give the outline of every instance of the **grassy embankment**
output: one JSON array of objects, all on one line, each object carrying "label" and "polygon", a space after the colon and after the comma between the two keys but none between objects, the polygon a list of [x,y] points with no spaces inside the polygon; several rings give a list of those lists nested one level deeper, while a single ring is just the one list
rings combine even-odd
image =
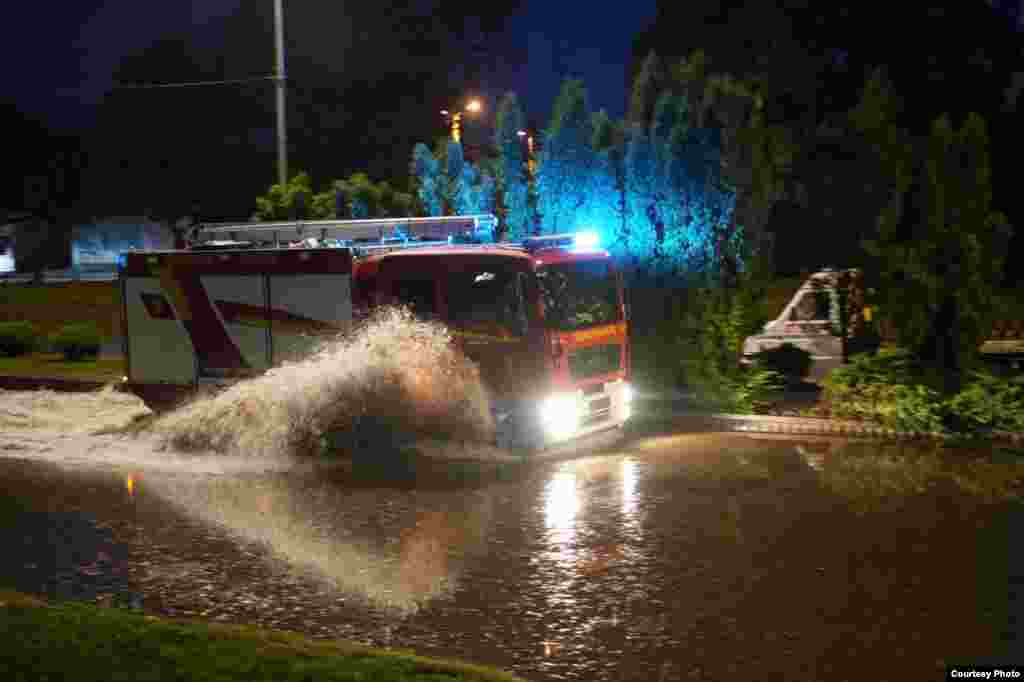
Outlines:
[{"label": "grassy embankment", "polygon": [[35,324],[42,334],[49,335],[67,323],[95,322],[106,341],[121,335],[121,302],[120,292],[116,282],[71,282],[70,283],[39,285],[9,284],[0,286],[0,321],[27,320]]},{"label": "grassy embankment", "polygon": [[73,679],[81,681],[146,680],[228,681],[233,680],[374,680],[385,682],[521,682],[521,677],[479,665],[419,657],[408,651],[380,649],[338,641],[316,641],[291,633],[253,627],[164,619],[116,608],[103,608],[82,603],[47,604],[38,598],[0,589],[0,617],[6,634],[0,647],[0,666],[11,680]]},{"label": "grassy embankment", "polygon": [[[0,321],[31,321],[44,336],[48,336],[69,323],[95,322],[106,342],[121,335],[121,307],[120,292],[115,282],[74,282],[65,284],[35,285],[7,284],[0,287]],[[118,381],[124,374],[123,360],[118,356],[104,356],[93,360],[65,361],[59,353],[33,353],[22,357],[0,357],[0,376],[49,377],[95,381]]]}]

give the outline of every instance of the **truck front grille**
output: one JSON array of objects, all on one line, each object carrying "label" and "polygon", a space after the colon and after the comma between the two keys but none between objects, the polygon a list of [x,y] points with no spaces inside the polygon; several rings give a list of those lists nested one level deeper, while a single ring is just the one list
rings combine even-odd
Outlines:
[{"label": "truck front grille", "polygon": [[609,419],[611,415],[611,397],[606,395],[589,402],[583,416],[581,423],[582,426],[589,426],[601,421]]},{"label": "truck front grille", "polygon": [[568,360],[570,374],[573,381],[577,381],[613,373],[621,368],[622,344],[604,344],[579,349],[570,354]]}]

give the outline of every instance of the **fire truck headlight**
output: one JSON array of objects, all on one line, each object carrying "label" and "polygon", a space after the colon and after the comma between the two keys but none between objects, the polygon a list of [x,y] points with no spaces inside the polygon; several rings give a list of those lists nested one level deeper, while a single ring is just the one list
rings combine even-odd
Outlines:
[{"label": "fire truck headlight", "polygon": [[546,434],[554,440],[564,440],[572,437],[578,429],[581,416],[581,406],[575,394],[557,394],[546,398],[540,405],[540,418]]}]

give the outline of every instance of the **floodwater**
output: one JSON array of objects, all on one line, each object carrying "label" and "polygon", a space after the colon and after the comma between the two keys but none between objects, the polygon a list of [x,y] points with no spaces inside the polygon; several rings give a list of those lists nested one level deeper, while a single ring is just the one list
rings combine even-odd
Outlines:
[{"label": "floodwater", "polygon": [[[252,623],[495,665],[539,681],[796,680],[935,679],[949,662],[979,662],[1020,652],[1024,580],[1021,544],[1024,453],[1000,449],[936,452],[932,446],[724,434],[675,434],[653,426],[601,451],[582,447],[575,458],[514,464],[483,445],[495,430],[476,368],[454,352],[444,330],[393,311],[310,355],[151,422],[135,422],[134,437],[118,431],[147,411],[135,398],[108,390],[90,394],[0,392],[0,586],[177,616]],[[393,446],[400,431],[430,455],[411,460]]]},{"label": "floodwater", "polygon": [[47,430],[9,429],[0,460],[0,487],[4,492],[0,581],[23,590],[217,621],[247,622],[492,664],[533,680],[938,679],[946,662],[983,660],[1019,652],[1024,576],[1019,538],[1024,515],[1014,499],[1024,475],[1019,453],[977,459],[970,453],[936,454],[912,445],[708,434],[641,436],[600,455],[495,470],[441,469],[398,483],[342,467],[314,472],[244,466],[209,466],[211,460],[180,460],[131,439]]}]

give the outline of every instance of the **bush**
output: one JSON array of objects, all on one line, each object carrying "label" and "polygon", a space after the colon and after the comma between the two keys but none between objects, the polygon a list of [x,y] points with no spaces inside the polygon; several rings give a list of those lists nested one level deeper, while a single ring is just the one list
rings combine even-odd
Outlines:
[{"label": "bush", "polygon": [[876,355],[858,355],[851,363],[833,370],[824,380],[825,394],[834,417],[869,420],[894,429],[928,432],[944,431],[948,413],[948,407],[938,392],[920,381],[917,365],[906,350],[880,350]]},{"label": "bush", "polygon": [[996,376],[986,372],[974,372],[963,388],[953,396],[943,395],[922,379],[923,374],[906,350],[882,350],[875,356],[860,356],[849,365],[835,369],[823,382],[833,416],[865,419],[894,428],[915,431],[942,431],[970,432],[984,430],[1024,431],[1024,377],[1009,378]]},{"label": "bush", "polygon": [[14,322],[0,322],[0,354],[12,357],[23,355],[37,349],[39,340],[39,333],[35,326],[28,322],[18,321]]},{"label": "bush", "polygon": [[958,427],[965,430],[991,429],[1013,431],[1024,431],[1024,377],[1006,378],[1000,377],[984,372],[974,372],[971,379],[963,389],[949,401],[950,410],[959,422]]},{"label": "bush", "polygon": [[852,358],[850,363],[839,367],[828,374],[823,383],[830,395],[840,397],[863,386],[875,384],[887,384],[891,385],[913,383],[917,372],[917,366],[909,352],[903,349],[883,349],[873,355],[859,355]]},{"label": "bush", "polygon": [[785,386],[786,380],[784,376],[777,371],[755,367],[747,369],[741,369],[737,380],[732,382],[726,395],[726,406],[733,412],[741,414],[750,414],[763,411],[762,408],[769,406],[772,400],[777,398]]},{"label": "bush", "polygon": [[76,361],[88,358],[94,358],[98,355],[102,342],[102,337],[98,328],[94,322],[69,324],[63,327],[52,337],[51,342],[55,350],[63,353],[65,360]]},{"label": "bush", "polygon": [[777,347],[761,351],[754,356],[754,363],[760,368],[773,371],[785,378],[786,382],[792,385],[800,382],[808,375],[812,362],[811,353],[790,343],[784,343]]}]

